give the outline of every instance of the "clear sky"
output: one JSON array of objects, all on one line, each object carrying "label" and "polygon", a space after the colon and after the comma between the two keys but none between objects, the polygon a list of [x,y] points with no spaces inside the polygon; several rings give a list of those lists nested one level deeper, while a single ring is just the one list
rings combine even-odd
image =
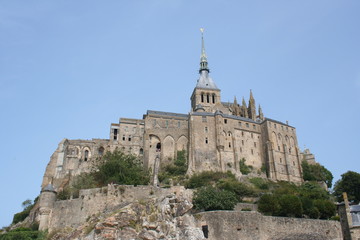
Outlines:
[{"label": "clear sky", "polygon": [[199,27],[205,27],[205,43],[212,77],[222,92],[222,101],[233,101],[234,96],[248,98],[251,88],[257,104],[261,104],[265,116],[296,126],[300,149],[307,147],[316,155],[317,161],[326,166],[334,175],[336,180],[348,170],[360,172],[359,157],[360,111],[360,1],[306,0],[299,1],[279,0],[248,1],[232,0],[158,0],[56,1],[0,0],[0,164],[0,227],[10,224],[14,213],[21,211],[21,203],[27,199],[34,199],[39,193],[43,173],[51,155],[63,138],[76,139],[108,138],[110,123],[116,123],[120,117],[141,118],[147,109],[183,113],[190,112],[190,96],[198,78],[198,73],[201,41]]}]

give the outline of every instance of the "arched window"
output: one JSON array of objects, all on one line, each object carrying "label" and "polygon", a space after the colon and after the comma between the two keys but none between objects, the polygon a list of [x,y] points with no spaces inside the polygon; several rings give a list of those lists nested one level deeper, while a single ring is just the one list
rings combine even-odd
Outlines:
[{"label": "arched window", "polygon": [[144,149],[140,148],[139,153],[141,155],[143,155],[143,150]]},{"label": "arched window", "polygon": [[204,102],[204,93],[201,93],[201,102]]},{"label": "arched window", "polygon": [[84,155],[84,161],[87,161],[89,156],[89,151],[87,150],[85,150]]},{"label": "arched window", "polygon": [[104,152],[104,148],[103,147],[99,147],[98,152],[99,156],[102,156]]},{"label": "arched window", "polygon": [[211,95],[207,94],[207,103],[210,103],[210,96]]},{"label": "arched window", "polygon": [[156,148],[156,152],[161,152],[161,143],[157,143]]},{"label": "arched window", "polygon": [[213,94],[212,97],[212,102],[215,103],[215,94]]}]

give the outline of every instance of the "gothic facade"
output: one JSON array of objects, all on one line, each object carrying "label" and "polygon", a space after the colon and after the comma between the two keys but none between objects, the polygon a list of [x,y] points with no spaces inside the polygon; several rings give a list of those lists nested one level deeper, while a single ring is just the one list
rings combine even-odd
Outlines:
[{"label": "gothic facade", "polygon": [[260,106],[256,110],[256,104],[251,90],[248,105],[243,97],[241,105],[235,98],[233,103],[225,103],[221,101],[221,91],[210,76],[203,38],[202,39],[202,49],[200,61],[199,78],[191,96],[191,110],[189,114],[174,113],[149,110],[141,119],[120,118],[119,123],[111,123],[109,139],[75,140],[64,139],[52,156],[46,170],[42,184],[44,188],[50,181],[56,189],[65,185],[71,176],[90,171],[92,164],[107,151],[113,151],[117,149],[127,153],[136,155],[143,160],[144,166],[154,172],[173,162],[179,151],[185,151],[187,155],[189,175],[203,171],[230,171],[241,178],[240,161],[245,159],[245,164],[252,167],[253,174],[259,174],[266,169],[266,175],[269,179],[296,182],[302,182],[301,160],[297,140],[295,127],[282,122],[265,117]]}]

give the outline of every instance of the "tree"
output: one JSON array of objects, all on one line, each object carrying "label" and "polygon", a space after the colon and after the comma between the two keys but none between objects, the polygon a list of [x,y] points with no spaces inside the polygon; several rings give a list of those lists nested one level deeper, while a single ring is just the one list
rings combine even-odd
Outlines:
[{"label": "tree", "polygon": [[302,217],[303,211],[301,200],[296,196],[287,194],[285,194],[280,197],[278,201],[280,206],[279,215],[279,216],[290,217]]},{"label": "tree", "polygon": [[269,194],[265,194],[259,199],[258,204],[258,210],[266,215],[277,215],[280,209],[280,205],[279,204],[278,199],[276,196]]},{"label": "tree", "polygon": [[336,182],[334,187],[334,191],[333,194],[339,202],[343,201],[343,197],[341,193],[346,192],[350,201],[354,201],[355,203],[359,203],[360,199],[360,174],[356,172],[350,171],[347,172],[341,175],[341,179]]},{"label": "tree", "polygon": [[102,162],[97,166],[97,170],[93,172],[94,180],[101,186],[111,183],[121,184],[136,185],[144,185],[148,184],[150,179],[148,171],[144,169],[140,161],[136,156],[132,155],[127,155],[124,153],[117,150],[113,152],[107,152],[102,158]]},{"label": "tree", "polygon": [[195,192],[193,200],[194,206],[195,209],[200,210],[210,211],[213,210],[233,210],[235,205],[238,201],[236,197],[235,193],[229,191],[217,189],[217,188],[210,186],[206,187],[203,187],[199,189]]},{"label": "tree", "polygon": [[305,181],[322,181],[326,183],[328,188],[332,188],[332,184],[333,176],[331,172],[323,166],[319,164],[311,165],[305,160],[302,161],[303,177]]}]

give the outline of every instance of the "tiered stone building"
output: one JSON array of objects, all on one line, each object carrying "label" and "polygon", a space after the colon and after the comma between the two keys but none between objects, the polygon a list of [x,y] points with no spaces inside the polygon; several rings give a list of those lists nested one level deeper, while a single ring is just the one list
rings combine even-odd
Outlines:
[{"label": "tiered stone building", "polygon": [[188,159],[188,175],[207,170],[220,171],[230,171],[240,178],[240,160],[245,159],[247,165],[252,166],[254,173],[266,169],[268,179],[296,182],[302,182],[301,160],[295,128],[285,123],[265,117],[260,106],[257,112],[255,100],[251,91],[249,100],[247,105],[243,97],[241,105],[235,98],[233,103],[225,103],[221,101],[221,91],[209,75],[207,56],[205,52],[204,41],[202,37],[202,48],[199,72],[200,76],[191,96],[191,111],[187,114],[156,111],[149,111],[140,119],[120,118],[119,123],[110,124],[110,139],[74,140],[64,139],[52,156],[45,172],[42,188],[51,182],[56,190],[66,184],[75,175],[90,171],[93,163],[107,151],[118,149],[127,153],[136,155],[142,159],[145,167],[151,169],[155,174],[162,167],[176,159],[178,151],[186,150]]}]

